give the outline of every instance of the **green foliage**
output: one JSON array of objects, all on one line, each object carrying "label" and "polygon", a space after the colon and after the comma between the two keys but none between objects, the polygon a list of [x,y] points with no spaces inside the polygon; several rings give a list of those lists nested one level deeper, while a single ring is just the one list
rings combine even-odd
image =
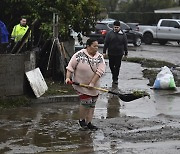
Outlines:
[{"label": "green foliage", "polygon": [[18,23],[19,23],[19,20],[20,16],[24,15],[29,18],[29,22],[27,23],[31,23],[35,18],[38,18],[41,22],[41,29],[45,30],[47,34],[51,35],[52,29],[52,27],[53,13],[57,13],[59,16],[59,27],[60,35],[65,38],[69,36],[69,27],[73,28],[73,30],[77,32],[88,33],[95,24],[95,23],[100,12],[100,4],[96,1],[98,0],[53,0],[49,1],[45,0],[1,0],[1,8],[2,6],[0,17],[1,20],[6,23],[7,27],[8,27],[9,31],[12,31],[13,26]]},{"label": "green foliage", "polygon": [[136,22],[141,24],[150,25],[157,24],[158,20],[161,18],[170,18],[173,16],[170,14],[158,14],[151,12],[144,12],[146,13],[138,12],[112,12],[114,13],[110,13],[109,16],[111,18],[124,21],[125,22]]},{"label": "green foliage", "polygon": [[148,96],[150,99],[150,94],[148,92],[144,91],[135,90],[137,91],[133,91],[133,95],[140,98],[143,97]]},{"label": "green foliage", "polygon": [[[170,18],[172,17],[171,14],[156,14],[155,15],[154,10],[167,8],[172,7],[179,5],[178,3],[173,0],[131,0],[123,1],[123,0],[118,3],[114,1],[108,0],[104,1],[105,0],[99,0],[102,4],[102,6],[106,8],[108,10],[108,14],[110,18],[115,18],[113,19],[121,20],[125,22],[137,22],[141,24],[148,24],[148,25],[152,24],[156,24],[159,19],[162,18]],[[109,9],[110,5],[113,4],[113,6],[116,6],[117,10],[113,9]]]},{"label": "green foliage", "polygon": [[30,104],[30,99],[28,97],[24,96],[13,96],[15,97],[0,98],[0,108],[11,108],[20,107],[29,106]]},{"label": "green foliage", "polygon": [[116,8],[119,0],[99,0],[100,4],[101,2],[102,7],[105,7],[107,11],[107,12],[111,12],[115,11]]},{"label": "green foliage", "polygon": [[57,3],[57,13],[59,14],[60,18],[60,24],[61,34],[66,33],[66,35],[69,31],[69,26],[75,31],[77,32],[88,33],[94,25],[97,19],[97,17],[100,12],[99,8],[99,4],[94,0],[83,0],[79,1],[77,0],[71,1],[73,0],[67,0],[65,1],[59,0],[59,3]]},{"label": "green foliage", "polygon": [[160,9],[176,6],[177,4],[173,1],[175,0],[157,0],[159,1],[155,0],[129,0],[126,2],[122,2],[119,4],[119,8],[121,12],[153,12],[155,11],[153,10]]}]

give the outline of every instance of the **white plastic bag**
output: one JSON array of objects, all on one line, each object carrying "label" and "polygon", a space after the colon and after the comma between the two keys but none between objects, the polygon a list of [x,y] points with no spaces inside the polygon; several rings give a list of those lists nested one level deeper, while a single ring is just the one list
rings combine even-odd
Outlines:
[{"label": "white plastic bag", "polygon": [[155,81],[153,87],[155,89],[175,89],[176,87],[173,74],[172,73],[168,67],[167,66],[163,66],[165,67],[162,67],[160,72],[158,73]]}]

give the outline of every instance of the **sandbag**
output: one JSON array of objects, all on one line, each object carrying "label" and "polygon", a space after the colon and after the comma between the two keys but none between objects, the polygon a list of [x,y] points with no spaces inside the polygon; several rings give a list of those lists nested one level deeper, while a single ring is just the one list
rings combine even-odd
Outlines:
[{"label": "sandbag", "polygon": [[156,89],[176,89],[176,85],[174,79],[174,77],[170,69],[166,66],[162,67],[160,72],[158,73],[155,81],[153,85],[153,88]]}]

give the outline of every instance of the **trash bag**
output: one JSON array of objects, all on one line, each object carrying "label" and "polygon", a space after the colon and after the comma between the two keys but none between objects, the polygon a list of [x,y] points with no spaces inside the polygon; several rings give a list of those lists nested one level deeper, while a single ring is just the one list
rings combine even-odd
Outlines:
[{"label": "trash bag", "polygon": [[160,72],[158,73],[155,81],[153,85],[153,88],[156,89],[176,89],[176,85],[174,79],[174,77],[170,69],[166,66],[162,67]]}]

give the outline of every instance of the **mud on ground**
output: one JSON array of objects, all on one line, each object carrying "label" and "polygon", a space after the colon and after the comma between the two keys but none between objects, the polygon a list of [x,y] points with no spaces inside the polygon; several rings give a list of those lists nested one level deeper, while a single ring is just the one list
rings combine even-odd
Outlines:
[{"label": "mud on ground", "polygon": [[169,116],[162,114],[155,117],[147,118],[143,118],[124,116],[114,118],[100,119],[93,119],[93,123],[100,128],[96,131],[80,131],[78,123],[78,104],[67,104],[53,103],[51,104],[35,105],[30,108],[20,108],[12,110],[2,110],[0,116],[1,117],[0,124],[0,153],[9,153],[7,154],[16,153],[40,153],[53,154],[60,153],[67,154],[71,153],[82,154],[86,153],[89,154],[109,154],[113,153],[117,154],[121,153],[126,154],[178,154],[180,149],[180,122],[179,120],[180,116]]},{"label": "mud on ground", "polygon": [[168,154],[178,154],[180,151],[180,127],[179,116],[169,116],[162,114],[159,115],[155,117],[145,119],[134,117],[125,117],[115,118],[103,120],[98,121],[99,124],[101,128],[104,133],[105,138],[104,138],[103,142],[108,142],[108,140],[110,140],[112,145],[114,148],[116,152],[114,153],[133,154],[161,154],[159,153]]},{"label": "mud on ground", "polygon": [[152,59],[140,58],[127,58],[126,60],[130,62],[139,63],[144,68],[143,72],[143,76],[149,80],[149,84],[147,85],[152,86],[153,86],[155,80],[157,75],[160,71],[161,67],[166,66],[171,69],[173,74],[176,85],[178,88],[180,85],[180,79],[178,75],[180,72],[173,68],[180,67],[177,65],[173,64],[169,62]]},{"label": "mud on ground", "polygon": [[[109,136],[113,139],[117,139],[118,138],[126,142],[135,142],[133,143],[140,142],[155,142],[169,140],[180,140],[180,124],[179,119],[180,117],[176,116],[169,116],[162,114],[161,114],[157,116],[156,117],[144,119],[135,117],[123,117],[110,119],[102,120],[99,122],[103,131],[104,131],[105,136]],[[113,130],[114,131],[109,131],[109,130]]]}]

